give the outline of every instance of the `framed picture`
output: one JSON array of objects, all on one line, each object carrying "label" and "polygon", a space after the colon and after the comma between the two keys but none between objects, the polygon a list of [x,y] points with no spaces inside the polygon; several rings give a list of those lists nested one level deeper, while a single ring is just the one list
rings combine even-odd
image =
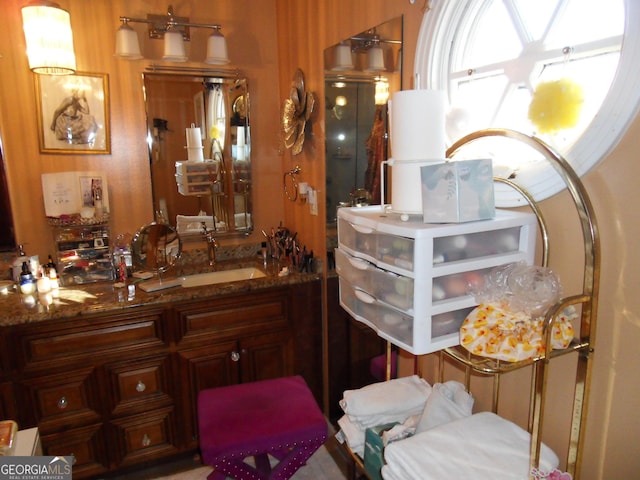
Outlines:
[{"label": "framed picture", "polygon": [[82,73],[78,72],[74,75],[35,75],[40,153],[79,154],[110,154],[109,94],[107,74]]}]

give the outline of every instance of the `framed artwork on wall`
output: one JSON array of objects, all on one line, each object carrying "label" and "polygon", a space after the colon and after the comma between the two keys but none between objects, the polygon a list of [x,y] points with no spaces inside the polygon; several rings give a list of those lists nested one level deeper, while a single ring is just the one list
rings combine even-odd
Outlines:
[{"label": "framed artwork on wall", "polygon": [[107,74],[77,72],[73,75],[35,75],[37,107],[40,148],[40,153],[69,154],[110,154],[109,89]]}]

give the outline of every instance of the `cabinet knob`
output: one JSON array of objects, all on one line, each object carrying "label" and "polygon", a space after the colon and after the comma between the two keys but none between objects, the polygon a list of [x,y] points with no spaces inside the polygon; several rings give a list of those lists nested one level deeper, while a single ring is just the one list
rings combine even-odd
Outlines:
[{"label": "cabinet knob", "polygon": [[147,447],[151,444],[151,440],[149,436],[146,434],[145,434],[142,439],[142,443],[141,441],[143,447]]},{"label": "cabinet knob", "polygon": [[57,405],[59,409],[64,409],[68,406],[68,402],[66,398],[66,397],[63,396],[58,400]]},{"label": "cabinet knob", "polygon": [[238,352],[234,351],[232,352],[231,353],[231,360],[235,362],[238,362],[240,359],[240,355]]},{"label": "cabinet knob", "polygon": [[146,386],[140,379],[137,383],[136,387],[136,391],[139,392],[143,392],[146,390]]}]

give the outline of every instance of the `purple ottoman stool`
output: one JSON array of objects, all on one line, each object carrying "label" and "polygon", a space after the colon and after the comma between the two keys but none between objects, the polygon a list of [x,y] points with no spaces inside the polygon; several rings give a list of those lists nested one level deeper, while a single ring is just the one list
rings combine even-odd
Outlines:
[{"label": "purple ottoman stool", "polygon": [[[274,480],[289,479],[325,441],[327,436],[327,423],[304,379],[300,375],[204,390],[198,395],[198,416],[200,448],[203,462],[215,468],[208,480],[221,480],[228,477],[240,480],[267,479]],[[255,468],[243,460],[251,455],[255,460]],[[268,454],[280,461],[271,468]]]}]

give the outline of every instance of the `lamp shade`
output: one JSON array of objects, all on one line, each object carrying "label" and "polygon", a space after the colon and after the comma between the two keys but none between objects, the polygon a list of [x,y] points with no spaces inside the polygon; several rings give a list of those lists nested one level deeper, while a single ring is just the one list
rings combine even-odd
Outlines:
[{"label": "lamp shade", "polygon": [[374,46],[369,48],[367,52],[367,66],[366,71],[370,72],[385,71],[384,54],[383,49],[379,46]]},{"label": "lamp shade", "polygon": [[29,4],[22,8],[23,27],[25,36],[29,66],[32,71],[37,74],[60,75],[73,74],[76,70],[76,62],[73,44],[73,38],[69,13],[54,3],[46,1],[37,1]]},{"label": "lamp shade", "polygon": [[334,65],[331,70],[350,70],[354,68],[353,63],[351,55],[351,49],[349,45],[343,44],[339,44],[336,48]]},{"label": "lamp shade", "polygon": [[138,37],[136,31],[127,24],[123,23],[116,32],[116,49],[115,56],[123,59],[134,60],[143,58],[140,48]]},{"label": "lamp shade", "polygon": [[209,36],[207,44],[207,56],[204,63],[213,64],[225,64],[229,63],[226,38],[217,30]]},{"label": "lamp shade", "polygon": [[164,51],[163,60],[171,62],[187,62],[187,57],[185,51],[183,36],[180,32],[168,30],[164,35]]}]

